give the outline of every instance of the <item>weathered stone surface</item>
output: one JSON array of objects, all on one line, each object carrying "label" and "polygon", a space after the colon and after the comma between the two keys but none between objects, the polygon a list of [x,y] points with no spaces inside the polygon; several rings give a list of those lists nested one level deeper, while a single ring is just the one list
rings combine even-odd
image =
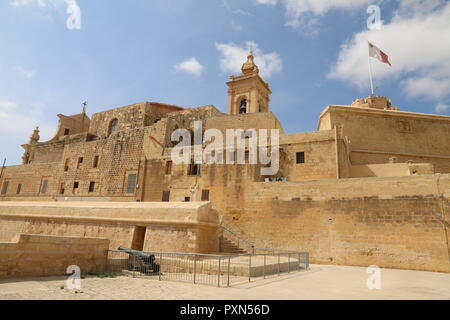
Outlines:
[{"label": "weathered stone surface", "polygon": [[[50,141],[40,142],[37,128],[25,148],[24,165],[3,168],[0,175],[0,238],[8,242],[16,233],[31,232],[42,234],[105,237],[111,240],[111,246],[131,244],[138,226],[146,227],[144,248],[154,250],[207,252],[217,250],[217,218],[222,220],[238,229],[257,245],[310,251],[312,262],[360,265],[375,264],[386,267],[449,271],[449,249],[448,240],[450,184],[450,117],[399,111],[386,97],[370,97],[359,99],[347,106],[329,106],[320,115],[317,132],[285,134],[281,124],[269,108],[270,86],[261,78],[250,54],[240,76],[231,76],[229,83],[229,114],[224,114],[212,105],[186,109],[161,103],[145,102],[97,113],[90,120],[85,113],[72,116],[57,115],[60,120],[57,134]],[[171,153],[177,142],[170,141],[173,130],[184,129],[193,132],[195,122],[201,122],[203,130],[216,129],[224,134],[227,129],[278,129],[280,134],[280,171],[271,177],[261,175],[261,164],[202,164],[199,172],[193,175],[190,164],[172,164]],[[211,202],[207,207],[182,207],[180,201]],[[8,205],[7,201],[49,201],[45,204]],[[80,206],[51,204],[54,200],[79,202]],[[168,206],[147,207],[147,202],[158,202],[169,201]],[[241,99],[247,100],[247,111],[241,114]],[[268,178],[286,180],[282,182],[263,182]],[[131,206],[132,202],[144,203],[141,209]],[[100,200],[112,202],[110,208]],[[190,220],[192,210],[197,220]],[[91,199],[85,208],[81,203]]]}]

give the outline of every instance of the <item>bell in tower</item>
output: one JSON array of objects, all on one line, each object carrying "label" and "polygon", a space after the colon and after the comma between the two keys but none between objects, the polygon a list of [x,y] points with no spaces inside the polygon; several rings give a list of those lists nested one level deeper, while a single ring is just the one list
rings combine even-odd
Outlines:
[{"label": "bell in tower", "polygon": [[251,50],[247,56],[247,60],[241,68],[242,74],[238,76],[231,75],[230,80],[227,84],[229,88],[228,93],[228,110],[229,114],[244,114],[262,112],[268,112],[269,110],[270,94],[272,93],[267,82],[264,81],[259,75],[259,69],[254,60],[255,58]]}]

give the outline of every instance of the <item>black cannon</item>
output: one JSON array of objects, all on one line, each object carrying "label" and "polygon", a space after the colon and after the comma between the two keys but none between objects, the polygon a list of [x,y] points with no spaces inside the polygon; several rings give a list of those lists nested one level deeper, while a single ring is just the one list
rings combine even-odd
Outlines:
[{"label": "black cannon", "polygon": [[121,247],[119,247],[118,250],[129,254],[128,271],[137,271],[143,273],[160,273],[160,265],[155,262],[156,258],[153,254],[146,253],[139,251],[134,250]]}]

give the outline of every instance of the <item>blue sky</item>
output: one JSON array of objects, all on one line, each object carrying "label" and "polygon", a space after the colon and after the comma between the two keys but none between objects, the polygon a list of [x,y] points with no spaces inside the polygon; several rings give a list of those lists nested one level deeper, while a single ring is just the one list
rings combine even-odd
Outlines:
[{"label": "blue sky", "polygon": [[[450,115],[450,2],[439,0],[356,0],[352,1],[298,0],[18,0],[2,0],[0,5],[0,159],[7,157],[9,165],[20,163],[22,152],[20,145],[26,143],[35,125],[42,127],[41,142],[51,138],[57,126],[57,113],[69,115],[81,112],[83,101],[88,100],[88,114],[143,101],[158,101],[186,107],[194,107],[211,104],[226,112],[227,94],[226,82],[231,72],[238,73],[249,47],[253,47],[263,76],[272,88],[271,110],[280,119],[287,133],[315,130],[320,112],[329,104],[349,104],[356,98],[369,95],[367,39],[391,56],[392,68],[373,59],[375,79],[379,94],[388,96],[401,110]],[[367,7],[373,4],[380,5],[383,23],[380,30],[367,30]],[[74,5],[81,10],[81,29],[67,29],[68,7]]]}]

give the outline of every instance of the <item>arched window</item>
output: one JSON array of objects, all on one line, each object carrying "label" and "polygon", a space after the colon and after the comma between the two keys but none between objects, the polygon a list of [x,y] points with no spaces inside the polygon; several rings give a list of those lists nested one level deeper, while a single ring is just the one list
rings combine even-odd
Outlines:
[{"label": "arched window", "polygon": [[118,121],[117,119],[113,119],[110,123],[108,131],[108,135],[110,135],[114,133],[118,130]]},{"label": "arched window", "polygon": [[247,99],[243,99],[240,101],[239,112],[241,114],[246,114],[247,112]]}]

